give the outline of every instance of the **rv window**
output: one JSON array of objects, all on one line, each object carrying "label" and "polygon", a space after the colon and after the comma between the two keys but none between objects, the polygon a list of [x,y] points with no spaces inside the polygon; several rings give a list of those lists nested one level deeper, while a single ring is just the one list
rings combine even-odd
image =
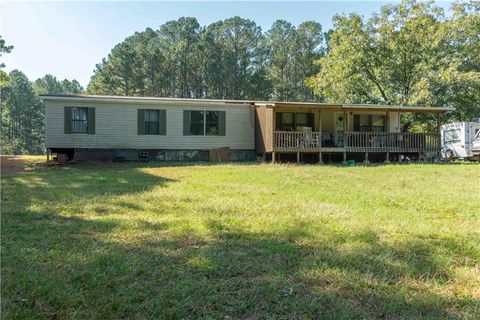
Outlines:
[{"label": "rv window", "polygon": [[461,130],[459,129],[455,129],[446,131],[445,132],[444,140],[447,142],[457,141],[461,140],[460,138]]},{"label": "rv window", "polygon": [[475,140],[480,139],[480,129],[476,129],[475,133],[476,132],[474,139]]}]

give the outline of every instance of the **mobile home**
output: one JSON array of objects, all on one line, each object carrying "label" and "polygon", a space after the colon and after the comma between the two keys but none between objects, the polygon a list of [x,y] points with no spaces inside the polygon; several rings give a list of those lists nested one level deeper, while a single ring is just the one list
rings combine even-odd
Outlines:
[{"label": "mobile home", "polygon": [[[228,150],[229,158],[234,161],[253,160],[259,157],[273,161],[292,158],[297,161],[308,159],[322,162],[333,157],[344,161],[348,159],[361,157],[362,161],[395,161],[403,155],[409,155],[419,159],[427,153],[440,153],[440,115],[452,109],[442,108],[317,103],[220,100],[76,95],[44,95],[46,110],[46,146],[49,153],[63,154],[69,159],[83,160],[90,159],[122,159],[129,160],[146,159],[171,160],[208,160],[211,151],[220,148]],[[405,112],[414,113],[432,113],[437,115],[437,133],[401,133],[400,114]]]}]

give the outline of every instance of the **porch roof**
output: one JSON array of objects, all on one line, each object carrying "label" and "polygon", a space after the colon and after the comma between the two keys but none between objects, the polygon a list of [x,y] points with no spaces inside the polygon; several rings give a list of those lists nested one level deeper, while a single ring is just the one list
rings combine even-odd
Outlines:
[{"label": "porch roof", "polygon": [[347,111],[387,111],[400,112],[423,113],[442,113],[454,111],[454,108],[448,107],[434,107],[412,106],[397,106],[387,105],[365,104],[340,104],[324,103],[302,102],[255,102],[255,106],[264,106],[272,108],[276,108],[280,107],[285,108],[307,108],[330,109],[339,109]]}]

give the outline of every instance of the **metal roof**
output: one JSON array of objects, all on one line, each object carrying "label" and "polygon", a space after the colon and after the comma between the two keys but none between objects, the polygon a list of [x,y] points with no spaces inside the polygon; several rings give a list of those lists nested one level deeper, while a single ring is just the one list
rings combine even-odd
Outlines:
[{"label": "metal roof", "polygon": [[403,112],[426,113],[443,113],[455,110],[449,107],[432,107],[410,106],[399,106],[368,104],[349,104],[327,103],[305,102],[288,102],[266,101],[239,100],[206,99],[184,98],[152,97],[124,96],[98,95],[70,94],[46,94],[40,96],[43,100],[58,101],[71,101],[100,103],[137,104],[160,104],[191,105],[214,106],[243,105],[250,105],[272,107],[312,108],[329,109],[342,109],[346,111],[362,110],[367,111],[392,111]]},{"label": "metal roof", "polygon": [[334,109],[341,109],[347,111],[389,111],[402,112],[425,113],[443,113],[453,111],[456,109],[449,107],[434,107],[412,106],[377,105],[375,104],[346,104],[324,103],[296,102],[255,102],[255,105],[260,106],[289,108],[287,107],[298,108],[305,108]]},{"label": "metal roof", "polygon": [[253,103],[252,101],[238,100],[205,99],[183,98],[153,97],[127,96],[97,95],[71,94],[46,94],[44,95],[40,95],[41,99],[55,101],[76,101],[85,102],[108,103],[130,104],[134,103],[149,104],[169,104],[173,103],[179,105],[189,104],[210,105],[247,104],[249,105]]}]

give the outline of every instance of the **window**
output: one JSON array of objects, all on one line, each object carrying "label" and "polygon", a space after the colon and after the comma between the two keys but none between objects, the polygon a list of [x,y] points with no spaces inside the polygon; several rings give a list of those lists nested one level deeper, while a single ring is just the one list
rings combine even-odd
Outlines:
[{"label": "window", "polygon": [[280,127],[282,131],[290,131],[294,130],[295,126],[294,117],[294,113],[288,112],[282,112],[284,113],[279,113],[280,117],[280,122],[279,120]]},{"label": "window", "polygon": [[362,132],[384,132],[386,128],[385,124],[386,122],[386,117],[383,115],[354,115],[354,130]]},{"label": "window", "polygon": [[158,109],[138,109],[137,112],[138,112],[137,123],[138,135],[166,135],[166,129],[167,125],[166,120],[166,110]]},{"label": "window", "polygon": [[370,122],[370,116],[368,115],[360,115],[359,118],[359,127],[360,127],[359,131],[363,132],[367,132],[371,131]]},{"label": "window", "polygon": [[145,122],[145,134],[150,135],[158,135],[159,133],[159,111],[157,110],[145,110],[144,116]]},{"label": "window", "polygon": [[461,140],[460,138],[461,130],[459,129],[455,129],[451,130],[445,131],[445,136],[444,140],[447,142],[459,141]]},{"label": "window", "polygon": [[204,111],[191,111],[190,126],[190,134],[193,135],[204,135]]},{"label": "window", "polygon": [[225,111],[190,111],[184,110],[184,135],[210,135],[214,136],[225,135]]},{"label": "window", "polygon": [[205,134],[208,135],[218,135],[219,129],[219,119],[218,112],[214,111],[206,111],[206,121]]},{"label": "window", "polygon": [[276,112],[276,130],[285,131],[295,131],[293,130],[301,131],[304,127],[308,127],[313,128],[313,113],[304,113],[282,112]]},{"label": "window", "polygon": [[381,115],[372,115],[371,119],[372,125],[372,131],[375,132],[381,132],[385,131],[385,116]]},{"label": "window", "polygon": [[306,113],[296,113],[295,116],[295,122],[296,130],[299,131],[303,129],[305,127],[312,127],[309,117],[310,117],[310,114]]},{"label": "window", "polygon": [[64,106],[64,134],[95,134],[95,108],[91,107],[78,107]]},{"label": "window", "polygon": [[72,110],[72,128],[71,132],[74,133],[88,133],[88,108],[78,107],[73,107]]}]

